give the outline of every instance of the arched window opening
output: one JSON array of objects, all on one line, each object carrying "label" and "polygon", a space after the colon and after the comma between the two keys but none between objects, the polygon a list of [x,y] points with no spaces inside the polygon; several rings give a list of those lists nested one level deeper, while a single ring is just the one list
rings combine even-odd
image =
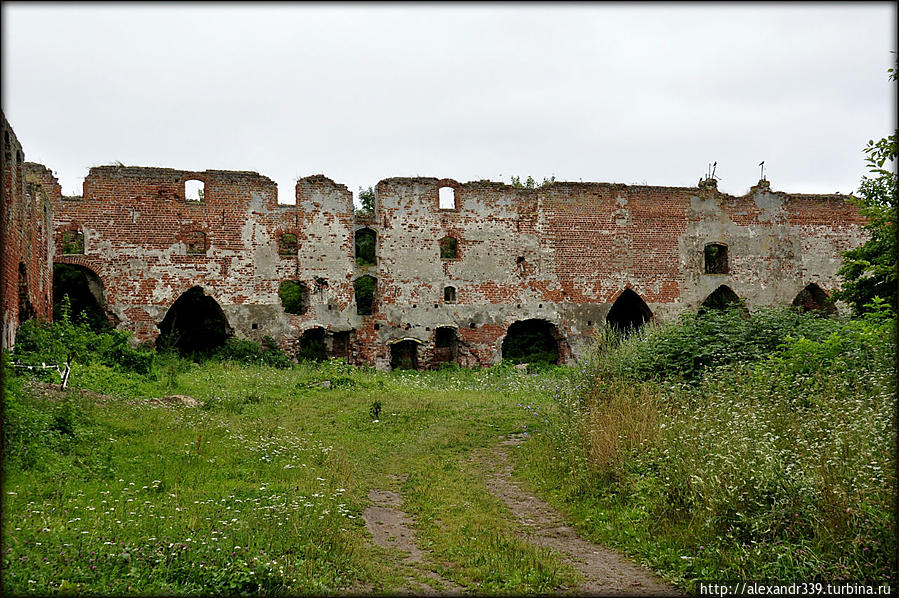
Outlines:
[{"label": "arched window opening", "polygon": [[837,311],[836,306],[829,295],[815,283],[811,283],[799,292],[791,304],[803,311],[807,311],[816,312],[822,315],[834,315]]},{"label": "arched window opening", "polygon": [[233,332],[221,307],[212,297],[206,295],[201,287],[195,286],[184,293],[175,301],[158,327],[161,333],[157,341],[157,348],[162,350],[169,349],[177,350],[182,356],[197,356],[208,355],[224,344]]},{"label": "arched window opening", "polygon": [[456,291],[455,287],[448,286],[444,288],[444,302],[449,303],[456,303]]},{"label": "arched window opening", "polygon": [[27,269],[24,263],[20,262],[18,266],[18,284],[17,288],[18,300],[18,321],[21,323],[34,317],[35,313],[29,298],[28,287],[28,280]]},{"label": "arched window opening", "polygon": [[291,280],[285,280],[280,283],[278,294],[285,312],[290,314],[303,315],[307,312],[310,306],[310,294],[308,286],[305,283]]},{"label": "arched window opening", "polygon": [[735,292],[726,285],[721,285],[706,298],[701,305],[698,313],[701,315],[711,310],[723,310],[739,308],[746,311],[745,304]]},{"label": "arched window opening", "polygon": [[67,230],[62,232],[61,237],[61,244],[60,253],[65,254],[84,254],[84,234],[78,230]]},{"label": "arched window opening", "polygon": [[298,240],[296,234],[290,233],[285,233],[280,236],[278,244],[278,250],[279,256],[286,257],[296,257],[298,250]]},{"label": "arched window opening", "polygon": [[458,241],[455,237],[447,236],[439,240],[440,258],[443,259],[458,259]]},{"label": "arched window opening", "polygon": [[707,274],[727,274],[729,271],[728,254],[728,249],[726,245],[716,243],[706,244],[704,250],[704,272]]},{"label": "arched window opening", "polygon": [[373,276],[365,275],[356,280],[354,289],[355,293],[356,310],[358,315],[372,315],[374,312],[375,303],[376,285],[377,281]]},{"label": "arched window opening", "polygon": [[390,345],[391,365],[391,369],[418,369],[418,342],[411,340],[404,340]]},{"label": "arched window opening", "polygon": [[453,362],[456,360],[458,351],[458,337],[457,330],[452,327],[438,327],[435,331],[435,355],[434,360],[435,364]]},{"label": "arched window opening", "polygon": [[193,179],[185,181],[185,197],[186,201],[201,202],[205,201],[205,185],[204,181]]},{"label": "arched window opening", "polygon": [[653,317],[651,310],[637,293],[630,289],[625,289],[612,306],[606,318],[607,325],[626,335],[637,330]]},{"label": "arched window opening", "polygon": [[69,309],[69,316],[73,322],[87,322],[92,330],[100,332],[106,331],[111,328],[110,318],[106,310],[104,287],[102,281],[97,274],[88,268],[81,266],[57,263],[53,265],[53,316],[55,320],[61,320],[63,316],[64,297],[68,297]]},{"label": "arched window opening", "polygon": [[438,192],[439,202],[439,208],[443,210],[452,210],[456,209],[455,196],[455,189],[451,187],[446,186],[439,188]]},{"label": "arched window opening", "polygon": [[327,360],[328,356],[326,344],[326,331],[320,327],[316,327],[305,331],[301,337],[299,343],[299,347],[296,356],[298,360],[303,361],[321,362]]},{"label": "arched window opening", "polygon": [[509,328],[502,344],[502,358],[516,364],[525,363],[539,363],[558,364],[560,359],[559,334],[555,326],[546,320],[536,319],[527,320],[514,322]]},{"label": "arched window opening", "polygon": [[369,228],[363,228],[355,232],[355,254],[356,264],[363,267],[368,266],[374,266],[376,263],[376,232]]},{"label": "arched window opening", "polygon": [[189,255],[202,255],[206,253],[207,249],[207,241],[206,234],[200,231],[191,231],[185,234],[185,239],[186,253]]}]

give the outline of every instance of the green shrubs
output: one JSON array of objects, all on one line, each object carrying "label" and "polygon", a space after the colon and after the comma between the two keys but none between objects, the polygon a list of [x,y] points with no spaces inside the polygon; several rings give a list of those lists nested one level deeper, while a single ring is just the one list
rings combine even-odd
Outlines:
[{"label": "green shrubs", "polygon": [[640,554],[654,566],[681,580],[689,592],[700,579],[864,580],[883,581],[895,578],[895,402],[896,320],[890,309],[873,307],[868,316],[856,320],[826,319],[789,310],[762,310],[747,318],[739,312],[687,317],[679,324],[654,327],[628,339],[606,338],[593,358],[576,372],[575,390],[559,398],[560,415],[530,466],[553,472],[543,484],[565,488],[557,493],[595,538]]},{"label": "green shrubs", "polygon": [[279,348],[275,340],[270,337],[265,337],[261,345],[248,340],[232,338],[227,339],[224,345],[216,350],[212,355],[215,359],[231,361],[250,365],[255,364],[263,364],[281,368],[290,368],[293,362],[290,357]]}]

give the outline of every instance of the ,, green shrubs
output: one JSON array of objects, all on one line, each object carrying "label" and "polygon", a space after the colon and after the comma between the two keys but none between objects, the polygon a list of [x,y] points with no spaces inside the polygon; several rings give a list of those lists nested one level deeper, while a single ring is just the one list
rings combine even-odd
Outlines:
[{"label": ",, green shrubs", "polygon": [[681,323],[658,326],[626,339],[606,339],[592,359],[577,370],[573,392],[559,396],[559,418],[551,425],[530,466],[543,468],[547,485],[569,483],[555,494],[596,539],[640,554],[655,567],[680,580],[689,592],[700,579],[862,580],[885,581],[895,578],[895,393],[896,315],[886,307],[873,309],[862,319],[823,318],[790,310],[760,310],[748,318],[738,312],[685,317]]}]

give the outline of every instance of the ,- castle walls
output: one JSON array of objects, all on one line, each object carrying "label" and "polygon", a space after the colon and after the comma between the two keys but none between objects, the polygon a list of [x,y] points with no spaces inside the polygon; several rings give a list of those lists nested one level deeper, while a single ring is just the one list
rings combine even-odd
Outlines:
[{"label": ",- castle walls", "polygon": [[19,322],[32,318],[48,320],[52,318],[52,223],[51,202],[52,188],[46,188],[28,177],[23,149],[4,115],[0,117],[3,148],[2,157],[3,195],[0,204],[0,237],[2,244],[0,264],[0,315],[2,319],[2,334],[0,342],[4,348],[12,348]]},{"label": ",- castle walls", "polygon": [[[865,240],[858,211],[840,195],[797,195],[773,191],[764,179],[742,198],[718,192],[713,178],[695,187],[658,187],[597,183],[557,182],[532,190],[486,181],[464,183],[440,178],[388,178],[377,183],[374,215],[355,217],[351,191],[321,175],[300,179],[295,186],[296,205],[278,204],[276,184],[258,173],[107,166],[92,168],[84,183],[83,197],[62,197],[50,172],[36,164],[29,166],[32,179],[53,192],[56,261],[86,268],[96,275],[109,320],[144,341],[156,340],[168,312],[181,295],[197,285],[222,308],[230,334],[258,341],[269,335],[290,351],[312,338],[322,339],[330,354],[385,368],[404,359],[421,367],[452,359],[465,366],[493,364],[501,358],[504,339],[513,323],[539,319],[552,333],[563,363],[583,353],[598,330],[624,313],[635,323],[694,310],[724,286],[750,306],[790,304],[811,284],[828,292],[837,287],[841,253]],[[277,292],[285,279],[300,282],[305,290],[303,308],[287,314]],[[371,309],[360,308],[357,281],[368,276],[375,287]],[[356,237],[374,236],[374,261],[356,260]],[[203,184],[201,199],[187,199],[192,180]]]}]

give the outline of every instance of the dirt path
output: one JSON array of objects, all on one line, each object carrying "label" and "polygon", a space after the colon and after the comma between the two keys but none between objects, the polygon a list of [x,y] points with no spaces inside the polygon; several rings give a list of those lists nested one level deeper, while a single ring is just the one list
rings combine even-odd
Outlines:
[{"label": "dirt path", "polygon": [[431,581],[430,586],[409,578],[410,585],[415,586],[402,593],[418,595],[461,595],[463,588],[441,576],[428,568],[424,555],[415,542],[415,536],[409,516],[401,510],[402,498],[398,493],[387,490],[370,490],[369,497],[374,504],[364,510],[362,515],[375,543],[381,547],[398,549],[408,554],[403,563],[411,566],[419,573]]},{"label": "dirt path", "polygon": [[526,493],[511,478],[512,465],[508,452],[524,439],[525,435],[511,435],[495,447],[492,454],[498,467],[488,479],[489,491],[502,500],[517,517],[524,527],[522,537],[532,543],[552,548],[560,552],[568,562],[586,578],[576,591],[580,594],[625,595],[678,595],[677,591],[656,578],[650,571],[636,565],[610,549],[588,542],[578,537],[575,532],[550,505],[533,495]]}]

